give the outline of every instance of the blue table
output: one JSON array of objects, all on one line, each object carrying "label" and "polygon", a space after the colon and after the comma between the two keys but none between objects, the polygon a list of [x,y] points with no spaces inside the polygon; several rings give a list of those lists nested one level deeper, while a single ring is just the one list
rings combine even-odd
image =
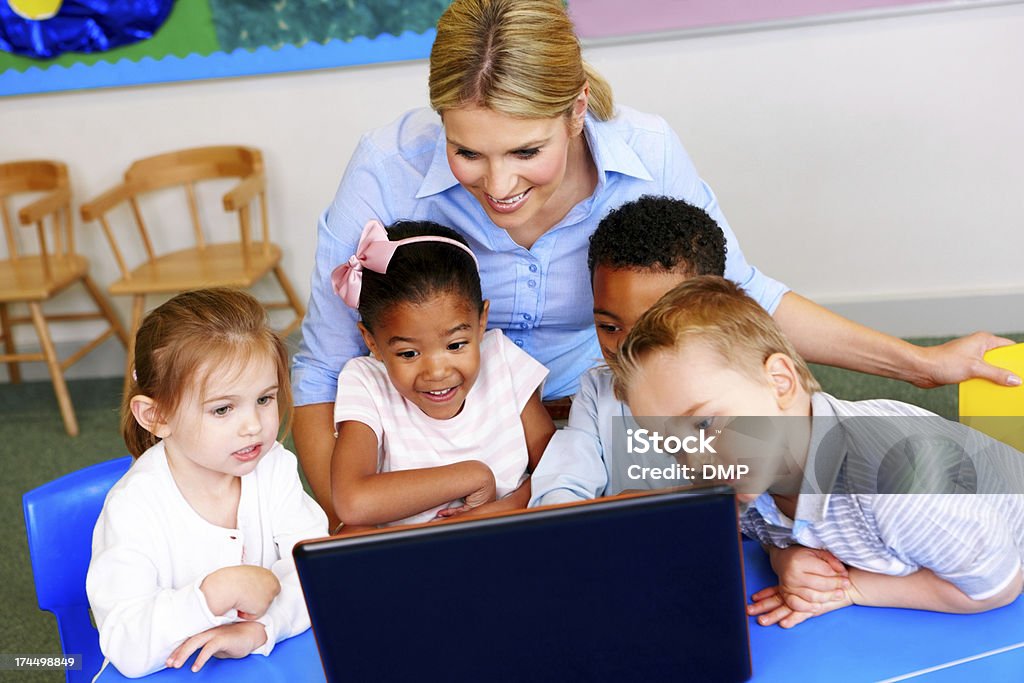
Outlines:
[{"label": "blue table", "polygon": [[261,683],[322,683],[325,679],[312,631],[308,630],[302,634],[278,643],[269,656],[251,655],[242,659],[223,659],[211,658],[198,673],[192,673],[190,668],[194,660],[194,655],[182,669],[166,669],[140,679],[126,678],[111,665],[107,666],[97,680],[103,683],[137,681],[164,683],[183,681],[198,683],[257,681]]},{"label": "blue table", "polygon": [[[909,610],[850,607],[809,620],[793,629],[760,626],[750,619],[750,637],[755,683],[860,682],[896,679],[925,683],[1024,681],[1024,598],[1006,607],[979,615],[951,615]],[[240,660],[211,659],[197,675],[187,668],[160,671],[144,679],[147,683],[238,681],[256,681],[272,683],[321,683],[324,677],[312,632],[308,632],[278,644],[270,657],[250,656]],[[755,543],[743,543],[748,594],[776,582],[765,553]],[[102,682],[129,681],[109,665],[98,680]]]},{"label": "blue table", "polygon": [[[1024,681],[1024,674],[1010,675],[1008,671],[1024,671],[1024,651],[1015,648],[999,654],[993,651],[1024,644],[1024,598],[1004,608],[976,615],[957,615],[899,609],[887,609],[853,606],[811,619],[792,629],[760,626],[751,618],[750,631],[754,676],[752,680],[758,682],[785,681],[795,683],[827,680],[831,683],[878,681],[906,676],[915,681]],[[754,543],[744,542],[744,559],[748,595],[776,582],[765,553]]]}]

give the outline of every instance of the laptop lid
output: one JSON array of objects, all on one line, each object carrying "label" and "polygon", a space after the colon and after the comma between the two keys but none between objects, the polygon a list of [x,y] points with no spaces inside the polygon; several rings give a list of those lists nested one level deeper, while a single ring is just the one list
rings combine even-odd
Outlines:
[{"label": "laptop lid", "polygon": [[745,681],[751,674],[745,598],[735,498],[726,486],[614,498],[455,523],[436,523],[406,529],[304,542],[294,547],[295,560],[328,681],[383,681],[664,680]]}]

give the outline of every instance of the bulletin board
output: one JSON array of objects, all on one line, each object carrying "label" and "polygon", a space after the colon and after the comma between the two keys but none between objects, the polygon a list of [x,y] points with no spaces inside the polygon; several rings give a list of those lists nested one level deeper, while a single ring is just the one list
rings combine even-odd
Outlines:
[{"label": "bulletin board", "polygon": [[[91,7],[108,8],[123,12],[148,4],[139,0],[65,0],[57,16],[31,24],[11,12],[12,0],[0,0],[0,96],[199,79],[218,78],[427,58],[434,39],[434,25],[451,0],[174,0],[170,13],[152,36],[131,44],[87,53],[69,51],[46,59],[18,53],[11,46],[19,32],[36,31],[60,21],[66,26],[81,22],[83,32],[94,30],[97,19],[88,15]],[[129,31],[134,28],[128,20],[123,22]]]}]

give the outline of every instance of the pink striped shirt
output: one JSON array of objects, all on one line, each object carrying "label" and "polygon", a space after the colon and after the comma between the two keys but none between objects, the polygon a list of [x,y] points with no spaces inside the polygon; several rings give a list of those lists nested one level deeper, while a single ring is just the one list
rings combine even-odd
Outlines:
[{"label": "pink striped shirt", "polygon": [[[480,371],[460,413],[448,420],[438,420],[428,416],[402,396],[391,383],[383,363],[369,356],[354,358],[347,362],[340,375],[334,413],[335,425],[348,421],[362,422],[373,430],[378,440],[378,472],[387,472],[440,466],[467,460],[479,460],[491,467],[495,478],[498,498],[502,498],[518,488],[525,478],[529,457],[520,416],[529,399],[542,384],[548,372],[546,368],[506,338],[499,329],[486,331],[481,344]],[[445,504],[392,523],[401,524],[430,521]]]}]

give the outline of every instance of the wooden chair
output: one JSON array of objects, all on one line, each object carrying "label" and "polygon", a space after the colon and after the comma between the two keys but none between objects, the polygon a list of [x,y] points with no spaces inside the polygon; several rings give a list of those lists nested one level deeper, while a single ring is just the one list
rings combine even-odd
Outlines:
[{"label": "wooden chair", "polygon": [[[114,334],[127,345],[127,334],[105,297],[89,276],[89,261],[75,252],[70,203],[71,195],[66,165],[53,161],[20,161],[0,165],[0,213],[3,221],[8,258],[0,261],[0,332],[4,345],[0,361],[7,364],[10,381],[16,383],[21,381],[19,362],[46,361],[66,429],[72,437],[78,434],[78,425],[63,372]],[[90,321],[103,318],[108,324],[107,329],[63,361],[59,360],[48,329],[48,322]],[[44,313],[42,304],[79,281],[99,309],[94,313]],[[9,216],[9,198],[15,194],[46,192],[46,194],[19,209],[18,218],[22,225],[36,225],[36,248],[25,247],[17,234]],[[40,353],[17,352],[13,330],[13,326],[29,324],[34,326],[41,348]],[[8,304],[27,304],[28,315],[14,316]],[[48,240],[43,220],[52,216],[52,241]]]},{"label": "wooden chair", "polygon": [[[264,167],[261,154],[257,149],[235,146],[212,146],[171,152],[134,161],[125,173],[123,182],[81,206],[83,220],[100,222],[121,272],[121,278],[108,287],[111,294],[133,296],[130,336],[132,340],[145,312],[145,297],[151,294],[172,294],[193,289],[215,286],[249,288],[269,274],[273,273],[287,301],[264,303],[267,309],[291,308],[296,316],[281,332],[285,337],[298,327],[305,313],[304,306],[280,265],[281,253],[280,247],[270,241],[266,203]],[[163,254],[157,253],[143,217],[140,197],[170,187],[183,187],[193,234],[189,247]],[[197,182],[238,177],[242,180],[222,197],[224,211],[237,212],[241,240],[223,243],[207,243],[200,217]],[[111,211],[123,203],[129,204],[145,256],[144,264],[129,269],[121,245],[115,238],[110,219]],[[251,204],[257,199],[261,216],[261,235],[253,240]],[[160,222],[166,229],[171,220],[162,213]],[[181,232],[175,225],[174,239]],[[129,357],[134,344],[129,344]]]}]

